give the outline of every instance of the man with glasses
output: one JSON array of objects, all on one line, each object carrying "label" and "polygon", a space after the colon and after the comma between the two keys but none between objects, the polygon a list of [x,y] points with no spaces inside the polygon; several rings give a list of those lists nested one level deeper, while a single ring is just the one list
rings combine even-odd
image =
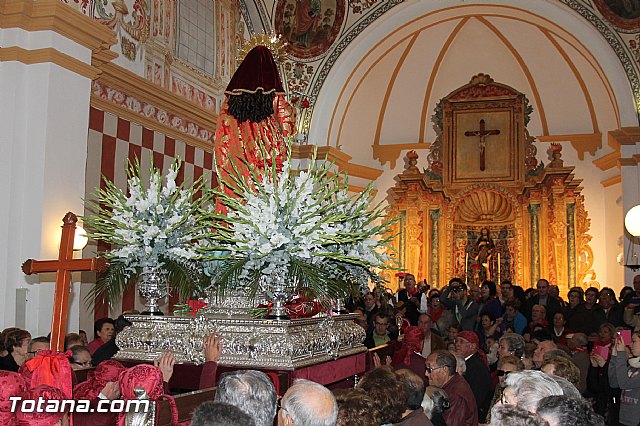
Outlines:
[{"label": "man with glasses", "polygon": [[444,419],[447,425],[466,426],[478,426],[478,413],[476,401],[472,391],[468,384],[456,371],[457,362],[455,357],[449,351],[439,350],[430,354],[426,361],[426,370],[425,375],[429,378],[429,384],[442,388],[449,397],[450,407],[444,414]]},{"label": "man with glasses", "polygon": [[79,370],[88,368],[92,367],[92,358],[90,352],[87,347],[81,346],[73,346],[70,350],[72,353],[72,355],[69,359],[73,370]]},{"label": "man with glasses", "polygon": [[36,357],[41,350],[50,350],[50,339],[45,336],[41,336],[31,340],[28,346],[28,350],[26,359],[29,360]]},{"label": "man with glasses", "polygon": [[364,344],[369,349],[383,345],[393,340],[388,332],[389,318],[388,316],[382,313],[377,313],[374,317],[373,326],[368,332]]},{"label": "man with glasses", "polygon": [[466,330],[473,331],[479,313],[480,305],[472,299],[468,297],[467,290],[467,285],[458,278],[454,278],[449,281],[449,285],[440,296],[440,300],[443,305],[453,312],[457,322],[460,324],[462,330]]}]

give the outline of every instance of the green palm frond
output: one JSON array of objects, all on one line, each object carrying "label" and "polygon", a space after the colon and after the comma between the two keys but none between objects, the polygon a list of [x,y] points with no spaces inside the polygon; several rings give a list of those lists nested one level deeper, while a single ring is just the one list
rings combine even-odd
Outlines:
[{"label": "green palm frond", "polygon": [[110,306],[119,300],[131,283],[131,272],[127,270],[126,265],[120,262],[110,262],[106,271],[98,275],[96,282],[85,297],[85,303],[89,306],[95,306],[94,301],[102,299],[106,301]]},{"label": "green palm frond", "polygon": [[176,291],[181,300],[185,300],[193,297],[202,291],[200,285],[203,281],[203,274],[197,263],[193,261],[180,260],[164,257],[162,260],[164,265],[164,269],[168,274],[171,288]]},{"label": "green palm frond", "polygon": [[214,275],[211,280],[213,284],[216,288],[219,296],[223,298],[226,291],[231,290],[240,286],[249,290],[249,298],[254,299],[259,289],[259,280],[260,276],[257,272],[252,274],[247,278],[241,278],[242,273],[245,266],[250,259],[247,257],[237,259],[233,258],[222,261],[222,265],[216,270]]},{"label": "green palm frond", "polygon": [[289,273],[290,277],[294,280],[298,280],[300,292],[307,297],[311,297],[315,296],[325,308],[329,307],[332,300],[346,296],[347,292],[342,283],[329,277],[326,270],[315,265],[294,258],[291,262]]}]

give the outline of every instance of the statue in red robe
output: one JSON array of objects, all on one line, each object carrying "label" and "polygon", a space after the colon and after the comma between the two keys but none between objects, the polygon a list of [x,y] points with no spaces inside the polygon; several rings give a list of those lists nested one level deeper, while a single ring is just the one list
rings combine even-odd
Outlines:
[{"label": "statue in red robe", "polygon": [[[270,50],[264,46],[256,46],[247,55],[234,74],[225,92],[227,96],[219,115],[214,148],[218,176],[229,183],[228,171],[232,170],[231,161],[235,164],[244,178],[249,179],[249,171],[239,158],[244,158],[258,174],[262,174],[266,166],[270,169],[274,163],[279,171],[287,153],[285,138],[295,134],[296,117],[294,108],[285,100],[285,94],[274,58]],[[232,193],[230,188],[225,188],[228,194]]]}]

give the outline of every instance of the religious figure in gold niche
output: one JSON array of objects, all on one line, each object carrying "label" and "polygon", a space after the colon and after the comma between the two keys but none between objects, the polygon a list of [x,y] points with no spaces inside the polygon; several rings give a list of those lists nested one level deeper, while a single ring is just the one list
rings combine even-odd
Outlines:
[{"label": "religious figure in gold niche", "polygon": [[488,228],[485,227],[481,229],[480,236],[476,242],[475,247],[476,253],[477,253],[474,259],[478,264],[479,268],[478,269],[479,278],[480,282],[487,280],[491,280],[491,272],[489,267],[495,247],[495,244],[490,236]]}]

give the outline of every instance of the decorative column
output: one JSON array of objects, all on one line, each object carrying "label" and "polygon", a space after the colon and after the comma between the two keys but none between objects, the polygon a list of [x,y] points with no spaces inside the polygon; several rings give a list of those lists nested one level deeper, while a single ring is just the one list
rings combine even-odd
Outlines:
[{"label": "decorative column", "polygon": [[438,209],[429,211],[432,224],[431,241],[430,245],[431,247],[431,274],[430,283],[433,285],[438,284],[439,278],[439,254],[440,250],[439,243],[439,222],[441,211]]},{"label": "decorative column", "polygon": [[567,215],[567,263],[568,267],[567,284],[567,290],[575,286],[576,286],[576,264],[577,266],[576,251],[575,218],[575,203],[567,203],[566,207]]},{"label": "decorative column", "polygon": [[406,232],[407,220],[406,215],[406,210],[401,210],[399,213],[399,228],[398,239],[399,245],[398,249],[399,257],[399,261],[400,267],[406,270],[407,266],[407,253],[406,255],[407,246],[406,242],[407,238]]},{"label": "decorative column", "polygon": [[530,282],[535,283],[540,277],[540,261],[539,238],[539,220],[540,204],[531,204],[528,206],[528,210],[530,217],[531,224],[530,231],[530,242],[531,264],[530,270],[531,270]]}]

